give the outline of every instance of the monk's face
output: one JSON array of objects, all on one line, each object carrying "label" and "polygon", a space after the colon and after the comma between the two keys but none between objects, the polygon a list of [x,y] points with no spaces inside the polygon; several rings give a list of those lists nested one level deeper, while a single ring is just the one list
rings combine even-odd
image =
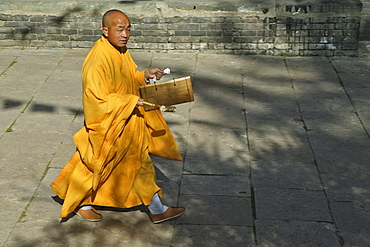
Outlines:
[{"label": "monk's face", "polygon": [[125,47],[130,37],[130,30],[131,26],[129,18],[124,14],[119,12],[118,12],[111,16],[107,22],[107,26],[103,28],[103,33],[108,39],[111,44],[117,48],[120,48]]}]

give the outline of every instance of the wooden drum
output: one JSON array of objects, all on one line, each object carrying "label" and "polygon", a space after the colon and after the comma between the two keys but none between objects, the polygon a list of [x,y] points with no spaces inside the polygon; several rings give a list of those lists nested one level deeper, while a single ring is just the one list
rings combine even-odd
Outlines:
[{"label": "wooden drum", "polygon": [[181,78],[175,79],[169,81],[156,83],[143,86],[140,87],[140,92],[141,96],[145,101],[154,104],[152,105],[144,105],[144,110],[150,110],[157,109],[161,106],[167,106],[179,104],[194,101],[194,97],[191,80],[190,76]]}]

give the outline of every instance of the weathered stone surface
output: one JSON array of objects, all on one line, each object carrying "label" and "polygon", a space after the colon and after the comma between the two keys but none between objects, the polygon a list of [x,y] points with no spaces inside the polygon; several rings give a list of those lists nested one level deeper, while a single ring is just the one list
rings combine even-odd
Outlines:
[{"label": "weathered stone surface", "polygon": [[223,225],[246,226],[253,226],[250,199],[245,197],[222,196],[188,195],[180,195],[179,201],[179,205],[186,205],[187,211],[184,215],[176,221],[180,224],[203,225]]},{"label": "weathered stone surface", "polygon": [[[330,204],[333,212],[333,216],[339,230],[340,231],[345,233],[349,233],[368,234],[370,229],[370,210],[369,203],[354,202],[346,201],[331,201]],[[349,214],[345,213],[347,212],[352,212]]]},{"label": "weathered stone surface", "polygon": [[[86,222],[79,217],[73,217],[63,224],[59,224],[60,205],[51,199],[53,193],[49,186],[76,150],[72,136],[83,126],[84,118],[81,103],[81,65],[88,50],[80,49],[33,50],[27,48],[22,50],[0,50],[0,55],[9,55],[8,63],[18,61],[0,76],[0,189],[1,195],[0,206],[2,218],[0,244],[6,246],[35,245],[58,246],[97,246],[103,244],[107,246],[201,246],[215,245],[258,246],[336,246],[369,246],[368,224],[369,180],[368,164],[370,149],[367,120],[369,110],[367,70],[369,53],[364,51],[362,59],[296,57],[244,56],[173,53],[132,52],[140,68],[145,69],[158,62],[158,66],[175,67],[174,76],[182,76],[181,68],[194,79],[196,101],[177,106],[177,112],[163,112],[180,147],[184,161],[172,161],[153,156],[159,186],[163,189],[163,201],[166,205],[187,207],[187,211],[181,218],[158,225],[151,224],[144,206],[130,210],[102,208],[104,220],[97,224]],[[5,132],[14,121],[10,132]],[[147,19],[148,24],[156,20]],[[42,74],[37,72],[44,67]]]},{"label": "weathered stone surface", "polygon": [[220,226],[210,225],[206,226],[194,225],[180,225],[176,227],[174,235],[175,239],[172,245],[177,247],[194,246],[247,246],[254,246],[254,237],[253,233],[252,228],[248,227],[232,226]]},{"label": "weathered stone surface", "polygon": [[[207,150],[198,150],[192,149],[188,151],[186,160],[185,161],[184,169],[187,174],[204,174],[225,175],[248,174],[250,173],[249,164],[249,157],[247,153],[243,150],[235,151],[227,151],[219,150],[217,145],[213,145],[214,149],[207,152]],[[201,148],[202,142],[199,143],[199,149]]]},{"label": "weathered stone surface", "polygon": [[193,175],[185,175],[182,180],[181,187],[181,194],[190,195],[208,195],[229,196],[251,197],[250,188],[250,184],[248,176],[215,176]]},{"label": "weathered stone surface", "polygon": [[322,186],[317,169],[313,164],[309,165],[299,165],[283,163],[279,166],[270,165],[270,167],[266,166],[263,167],[253,166],[253,174],[252,179],[254,187],[265,187],[295,189],[320,190],[322,189]]},{"label": "weathered stone surface", "polygon": [[256,209],[256,214],[258,219],[297,220],[331,221],[329,210],[329,207],[323,191],[302,190],[294,189],[285,189],[266,187],[255,189]]},{"label": "weathered stone surface", "polygon": [[257,238],[259,246],[269,247],[290,246],[340,246],[335,230],[335,226],[333,224],[325,222],[306,221],[288,220],[256,220]]}]

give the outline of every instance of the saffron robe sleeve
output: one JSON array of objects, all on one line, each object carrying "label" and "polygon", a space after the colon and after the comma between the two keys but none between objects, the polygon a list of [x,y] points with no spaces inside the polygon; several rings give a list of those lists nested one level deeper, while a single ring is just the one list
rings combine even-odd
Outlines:
[{"label": "saffron robe sleeve", "polygon": [[[86,204],[119,207],[130,207],[142,204],[149,205],[153,193],[160,192],[160,188],[156,186],[154,168],[147,152],[166,158],[177,160],[181,160],[178,148],[172,135],[159,110],[147,112],[136,106],[139,96],[139,87],[144,84],[144,72],[138,70],[128,51],[120,54],[103,36],[95,45],[86,58],[83,67],[82,77],[83,81],[83,101],[85,121],[85,126],[75,134],[74,139],[77,151],[51,186],[55,193],[64,200],[62,208],[61,217],[65,217],[79,206]],[[116,196],[115,193],[114,188],[120,188]]]}]

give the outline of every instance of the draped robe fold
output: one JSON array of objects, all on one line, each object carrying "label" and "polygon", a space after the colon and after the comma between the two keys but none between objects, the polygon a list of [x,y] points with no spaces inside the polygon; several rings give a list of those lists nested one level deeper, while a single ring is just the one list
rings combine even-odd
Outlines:
[{"label": "draped robe fold", "polygon": [[85,124],[73,137],[77,150],[56,179],[50,186],[59,197],[64,200],[60,216],[62,218],[67,216],[82,205],[95,205],[124,208],[128,208],[139,205],[149,205],[153,196],[157,191],[161,197],[162,190],[156,185],[155,171],[149,153],[169,159],[178,160],[182,159],[175,141],[160,111],[156,110],[145,112],[142,107],[136,107],[139,96],[139,87],[144,84],[144,71],[138,71],[137,66],[132,59],[127,49],[123,54],[113,47],[106,38],[102,37],[96,43],[86,58],[82,70],[83,101]]}]

